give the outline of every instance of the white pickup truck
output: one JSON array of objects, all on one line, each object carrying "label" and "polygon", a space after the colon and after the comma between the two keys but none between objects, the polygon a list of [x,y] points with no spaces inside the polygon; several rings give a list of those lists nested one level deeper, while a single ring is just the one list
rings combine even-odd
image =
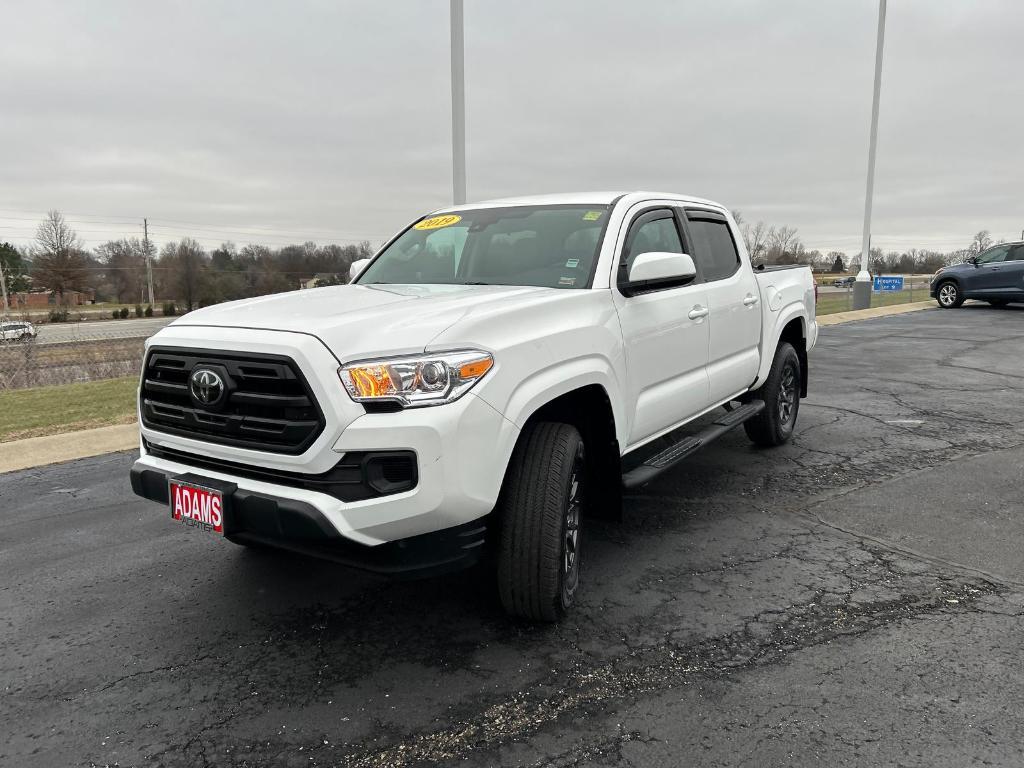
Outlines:
[{"label": "white pickup truck", "polygon": [[643,485],[716,437],[742,424],[753,443],[770,446],[789,440],[807,387],[807,353],[816,341],[815,285],[808,267],[753,268],[728,209],[704,199],[657,193],[583,193],[502,200],[445,209],[412,222],[368,261],[353,265],[353,284],[274,295],[204,308],[178,319],[148,340],[139,391],[141,454],[130,472],[135,493],[164,505],[177,522],[245,545],[278,547],[390,574],[454,569],[483,561],[494,564],[501,601],[511,614],[533,620],[557,620],[572,603],[579,585],[581,530],[590,516],[619,514],[622,490]]}]

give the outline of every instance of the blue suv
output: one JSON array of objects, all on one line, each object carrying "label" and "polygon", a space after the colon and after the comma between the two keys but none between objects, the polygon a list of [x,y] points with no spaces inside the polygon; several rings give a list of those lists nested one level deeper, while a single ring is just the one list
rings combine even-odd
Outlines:
[{"label": "blue suv", "polygon": [[996,245],[969,259],[965,263],[942,268],[932,278],[930,284],[930,294],[942,308],[958,308],[967,299],[985,300],[993,306],[1001,307],[1011,302],[1024,302],[1024,241]]}]

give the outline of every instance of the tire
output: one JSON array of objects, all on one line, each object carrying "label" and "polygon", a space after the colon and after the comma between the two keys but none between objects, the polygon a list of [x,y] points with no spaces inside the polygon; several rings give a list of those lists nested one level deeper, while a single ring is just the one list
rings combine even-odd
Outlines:
[{"label": "tire", "polygon": [[585,498],[586,463],[583,440],[575,427],[564,423],[540,422],[522,436],[513,454],[498,506],[501,530],[497,567],[497,578],[501,602],[509,615],[533,621],[554,622],[564,616],[574,599],[579,583],[580,520]]},{"label": "tire", "polygon": [[1004,299],[993,299],[987,301],[993,308],[1002,308],[1006,307],[1009,303],[1009,301]]},{"label": "tire", "polygon": [[799,409],[802,371],[799,356],[794,348],[788,342],[781,342],[776,351],[768,377],[763,386],[754,393],[754,397],[765,400],[765,408],[755,417],[744,422],[745,431],[750,440],[760,446],[771,447],[781,445],[789,441],[794,431]]},{"label": "tire", "polygon": [[936,299],[939,306],[944,309],[953,308],[959,308],[964,302],[964,298],[956,282],[950,280],[940,283],[936,288]]}]

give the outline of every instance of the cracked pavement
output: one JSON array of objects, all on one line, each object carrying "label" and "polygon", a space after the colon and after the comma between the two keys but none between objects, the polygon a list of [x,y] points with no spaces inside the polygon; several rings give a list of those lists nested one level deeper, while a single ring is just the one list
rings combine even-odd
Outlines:
[{"label": "cracked pavement", "polygon": [[1024,497],[1024,310],[966,306],[960,311],[929,311],[825,328],[811,359],[811,395],[803,404],[793,444],[759,451],[737,430],[626,500],[623,522],[592,522],[587,531],[581,603],[562,625],[536,628],[505,619],[484,571],[473,571],[426,581],[391,583],[318,561],[245,549],[171,525],[161,508],[133,497],[126,481],[132,455],[118,454],[0,476],[0,766],[487,766],[866,765],[1024,765]]}]

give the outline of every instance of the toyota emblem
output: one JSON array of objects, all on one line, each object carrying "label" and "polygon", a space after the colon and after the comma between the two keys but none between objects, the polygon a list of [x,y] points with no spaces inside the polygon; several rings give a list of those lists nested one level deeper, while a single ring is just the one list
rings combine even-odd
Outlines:
[{"label": "toyota emblem", "polygon": [[220,375],[214,371],[207,368],[198,368],[191,373],[189,387],[192,397],[199,403],[206,406],[214,404],[220,400],[225,390],[224,382]]}]

